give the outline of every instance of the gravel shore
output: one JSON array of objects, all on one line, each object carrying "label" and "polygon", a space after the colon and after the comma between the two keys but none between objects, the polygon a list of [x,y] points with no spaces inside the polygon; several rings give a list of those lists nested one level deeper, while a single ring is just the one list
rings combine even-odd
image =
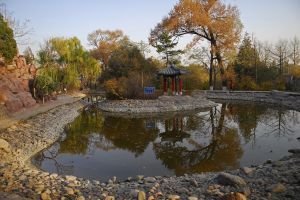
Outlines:
[{"label": "gravel shore", "polygon": [[247,167],[227,172],[205,173],[180,176],[164,177],[159,176],[151,177],[143,177],[142,175],[135,177],[129,177],[127,181],[120,182],[117,177],[112,177],[108,182],[102,182],[99,180],[88,180],[72,176],[63,176],[56,174],[49,174],[33,167],[30,162],[30,157],[50,145],[60,137],[66,124],[71,123],[78,114],[78,110],[84,105],[77,101],[76,103],[60,106],[42,114],[36,116],[12,126],[0,133],[0,153],[1,157],[0,172],[0,199],[75,199],[79,200],[88,199],[103,199],[107,200],[120,199],[136,199],[140,200],[163,199],[187,199],[191,200],[204,199],[299,199],[300,193],[300,154],[298,149],[290,150],[291,154],[278,161],[273,161],[269,160],[263,165]]},{"label": "gravel shore", "polygon": [[102,111],[116,113],[136,114],[138,113],[142,114],[143,113],[164,113],[169,112],[188,111],[192,111],[198,109],[210,108],[216,106],[217,104],[200,96],[199,97],[185,96],[161,96],[157,99],[153,100],[106,100],[101,102],[97,105]]}]

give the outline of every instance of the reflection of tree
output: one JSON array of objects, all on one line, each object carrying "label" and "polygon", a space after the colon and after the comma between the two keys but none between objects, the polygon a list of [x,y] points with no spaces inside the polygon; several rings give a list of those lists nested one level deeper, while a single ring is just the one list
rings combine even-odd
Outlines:
[{"label": "reflection of tree", "polygon": [[[170,141],[156,142],[153,147],[158,159],[162,160],[165,166],[170,169],[174,169],[177,175],[181,175],[185,173],[193,173],[207,171],[215,171],[222,170],[226,168],[236,168],[238,165],[237,161],[242,154],[239,137],[236,129],[224,128],[225,112],[225,105],[224,103],[218,111],[213,107],[209,113],[209,117],[211,134],[211,140],[209,145],[205,146],[202,145],[197,141],[192,138],[187,139],[189,145],[186,145],[178,139],[177,142]],[[161,134],[163,139],[163,134],[173,134],[176,136],[180,134],[186,134],[181,129],[170,129],[172,131]],[[175,130],[179,131],[174,134]],[[189,146],[193,146],[192,150]]]},{"label": "reflection of tree", "polygon": [[235,103],[233,104],[229,103],[227,107],[228,108],[226,113],[227,117],[232,119],[238,124],[241,134],[244,138],[246,143],[252,140],[255,144],[255,134],[257,126],[261,124],[266,135],[282,136],[292,134],[293,130],[290,122],[295,120],[298,121],[298,116],[292,111],[284,110],[283,108],[277,107],[271,109],[267,106],[263,104],[251,103]]},{"label": "reflection of tree", "polygon": [[66,129],[66,138],[62,141],[60,143],[60,147],[59,152],[63,153],[82,154],[86,154],[86,153],[88,149],[89,142],[89,138],[91,133],[98,133],[101,131],[103,124],[104,119],[101,114],[100,112],[90,111],[83,111]]},{"label": "reflection of tree", "polygon": [[158,129],[155,127],[149,129],[146,126],[147,119],[128,118],[114,117],[109,116],[105,118],[105,119],[101,133],[105,136],[106,139],[111,141],[114,145],[114,146],[119,148],[128,150],[135,153],[137,156],[144,152],[150,142],[154,141],[158,133]]},{"label": "reflection of tree", "polygon": [[33,161],[37,166],[41,166],[43,161],[48,160],[54,162],[54,165],[58,174],[72,174],[73,172],[73,166],[71,165],[66,165],[61,163],[57,160],[59,144],[56,143],[56,144],[49,149],[46,150],[36,156],[35,156]]},{"label": "reflection of tree", "polygon": [[260,120],[260,117],[266,113],[267,108],[264,106],[256,104],[249,104],[251,103],[243,104],[236,104],[238,103],[233,104],[229,103],[227,107],[228,109],[226,113],[228,117],[233,119],[238,125],[241,133],[244,138],[247,144],[250,140],[255,138],[255,134],[256,128]]},{"label": "reflection of tree", "polygon": [[289,116],[292,114],[291,111],[284,110],[281,108],[276,109],[278,110],[271,110],[268,114],[269,118],[266,120],[265,125],[270,129],[264,134],[268,135],[271,134],[275,135],[274,134],[279,137],[288,135],[294,132],[289,122],[290,122],[291,118]]}]

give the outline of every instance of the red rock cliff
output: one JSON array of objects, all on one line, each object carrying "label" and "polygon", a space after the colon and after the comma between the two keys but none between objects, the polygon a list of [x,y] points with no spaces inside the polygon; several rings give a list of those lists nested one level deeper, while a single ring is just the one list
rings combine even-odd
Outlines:
[{"label": "red rock cliff", "polygon": [[16,57],[11,65],[5,65],[3,61],[2,62],[0,58],[0,107],[2,104],[8,113],[16,112],[21,109],[26,107],[30,107],[36,104],[36,102],[32,96],[30,92],[29,85],[29,80],[34,78],[36,71],[35,65],[27,65],[24,57],[21,56]]}]

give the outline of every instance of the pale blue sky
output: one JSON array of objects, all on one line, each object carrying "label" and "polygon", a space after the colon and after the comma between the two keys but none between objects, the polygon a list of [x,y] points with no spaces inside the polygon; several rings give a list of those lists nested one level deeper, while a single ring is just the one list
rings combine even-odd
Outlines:
[{"label": "pale blue sky", "polygon": [[[31,45],[35,51],[45,39],[55,36],[62,36],[67,37],[72,36],[76,36],[81,40],[82,44],[88,48],[87,41],[87,34],[97,29],[121,29],[134,41],[147,40],[150,31],[171,9],[178,0],[82,0],[1,0],[7,5],[7,9],[14,12],[14,16],[20,20],[30,19],[30,25],[34,30],[34,34],[31,36],[33,44]],[[244,30],[255,35],[259,40],[264,41],[275,42],[279,39],[289,39],[295,36],[300,37],[300,0],[223,0],[224,2],[229,3],[238,7],[240,11],[242,21],[244,25]]]}]

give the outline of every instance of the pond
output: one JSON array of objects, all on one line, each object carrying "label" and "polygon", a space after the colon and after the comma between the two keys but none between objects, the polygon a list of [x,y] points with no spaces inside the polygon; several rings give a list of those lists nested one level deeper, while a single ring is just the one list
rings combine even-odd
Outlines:
[{"label": "pond", "polygon": [[72,175],[80,177],[105,181],[114,176],[121,180],[138,175],[153,176],[164,176],[227,170],[247,166],[262,164],[268,159],[276,160],[288,154],[288,148],[299,148],[300,143],[297,139],[300,135],[300,113],[298,112],[277,107],[253,103],[228,102],[226,103],[219,103],[217,107],[192,113],[168,114],[164,116],[135,118],[112,116],[93,110],[84,111],[70,124],[66,127],[64,136],[50,147],[37,154],[32,160],[35,165],[43,170],[54,173]]}]

